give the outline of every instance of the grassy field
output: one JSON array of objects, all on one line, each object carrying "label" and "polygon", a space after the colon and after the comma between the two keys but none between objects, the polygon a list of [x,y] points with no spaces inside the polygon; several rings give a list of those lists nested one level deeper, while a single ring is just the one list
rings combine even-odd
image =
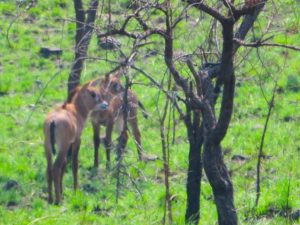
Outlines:
[{"label": "grassy field", "polygon": [[[124,159],[124,173],[122,177],[121,197],[116,204],[116,174],[114,169],[106,172],[103,147],[101,147],[100,168],[96,176],[92,176],[93,154],[92,129],[88,121],[83,134],[79,160],[79,174],[80,190],[74,193],[72,187],[72,174],[69,166],[64,177],[64,197],[62,205],[56,206],[47,204],[46,181],[45,173],[46,163],[44,155],[42,126],[45,115],[54,104],[65,101],[67,81],[73,58],[75,25],[72,21],[74,16],[73,5],[67,0],[39,1],[27,11],[25,6],[28,1],[0,0],[0,181],[0,224],[161,224],[163,216],[164,200],[163,168],[159,127],[159,115],[165,97],[142,75],[131,70],[130,76],[134,77],[134,84],[132,88],[137,94],[150,116],[146,121],[139,113],[139,125],[142,135],[142,146],[149,155],[158,155],[159,161],[144,163],[138,161],[135,146],[131,136]],[[299,224],[300,221],[292,221],[283,216],[283,212],[294,212],[300,209],[300,76],[300,53],[277,48],[263,48],[258,51],[241,48],[236,61],[237,86],[233,119],[223,144],[225,161],[230,171],[235,191],[235,205],[237,209],[240,224]],[[285,0],[277,3],[276,16],[272,5],[268,5],[252,33],[258,36],[265,31],[268,18],[272,17],[270,36],[274,35],[273,42],[300,46],[300,6],[298,1]],[[186,200],[185,188],[188,157],[188,145],[184,125],[175,115],[178,122],[176,126],[175,143],[170,145],[171,193],[174,197],[172,203],[174,224],[184,224],[184,216]],[[210,23],[205,20],[199,23],[200,17],[196,11],[191,11],[190,16],[196,15],[194,20],[183,21],[176,32],[175,48],[180,52],[190,52],[206,38],[199,30],[208,30]],[[87,60],[82,75],[82,82],[99,77],[114,67],[104,59],[118,60],[120,55],[116,52],[103,51],[98,46],[94,36],[89,49],[91,59]],[[142,50],[136,63],[150,74],[159,82],[167,75],[159,44],[163,42],[157,37],[153,37],[154,44]],[[262,163],[261,197],[258,207],[254,212],[256,160],[268,108],[268,104],[275,84],[273,80],[277,80],[275,102],[265,139],[264,152],[266,156]],[[201,224],[216,224],[217,215],[210,186],[205,176],[202,180],[201,207]],[[41,47],[54,47],[62,49],[63,53],[60,57],[43,58],[39,52]],[[126,1],[113,1],[113,19],[117,24]],[[96,22],[99,27],[103,27],[107,18],[104,9]],[[132,41],[125,38],[118,38],[126,53]],[[143,56],[153,49],[157,51],[158,55],[147,58]],[[234,155],[243,155],[247,160],[231,160]],[[182,67],[182,72],[186,74],[186,68]],[[135,29],[136,24],[132,24],[130,28]],[[158,20],[156,26],[163,25]],[[242,60],[245,55],[248,60]]]}]

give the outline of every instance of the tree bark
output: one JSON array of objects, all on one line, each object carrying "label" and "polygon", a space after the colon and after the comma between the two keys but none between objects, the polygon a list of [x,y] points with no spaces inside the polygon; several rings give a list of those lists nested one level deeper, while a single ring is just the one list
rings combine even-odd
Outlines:
[{"label": "tree bark", "polygon": [[229,176],[227,169],[224,163],[220,145],[215,145],[209,142],[210,141],[205,141],[204,147],[203,158],[204,169],[211,186],[213,190],[214,197],[217,208],[218,218],[218,225],[233,225],[237,224],[237,216],[236,211],[234,206],[233,195],[233,187],[231,182]]},{"label": "tree bark", "polygon": [[68,96],[80,83],[80,78],[83,66],[84,60],[87,55],[88,45],[89,45],[93,30],[99,1],[97,0],[91,0],[89,5],[89,9],[87,11],[87,19],[85,19],[85,12],[83,8],[82,1],[80,0],[74,0],[74,4],[76,19],[76,33],[75,38],[76,42],[75,47],[75,55],[74,60],[68,80]]},{"label": "tree bark", "polygon": [[[217,124],[215,121],[211,121],[211,118],[214,118],[214,115],[204,114],[204,121],[210,121],[204,136],[204,142],[203,163],[204,169],[213,191],[218,214],[218,219],[219,225],[237,225],[237,214],[234,206],[233,193],[233,188],[228,171],[224,163],[220,144],[226,134],[231,119],[233,108],[233,104],[235,85],[235,78],[233,64],[233,23],[231,20],[227,20],[222,24],[223,28],[223,45],[221,65],[221,71],[222,71],[218,77],[218,82],[223,83],[223,89],[221,105],[219,117]],[[214,108],[214,104],[209,107]]]},{"label": "tree bark", "polygon": [[200,200],[201,184],[202,170],[201,153],[201,149],[202,141],[196,140],[195,139],[191,142],[190,140],[189,153],[189,163],[187,177],[186,191],[187,193],[187,205],[185,217],[186,223],[189,223],[198,224],[198,223],[200,216]]},{"label": "tree bark", "polygon": [[[203,124],[200,123],[200,112],[195,112],[191,113],[191,109],[187,104],[187,114],[185,122],[187,129],[189,144],[189,162],[187,176],[186,192],[187,194],[187,204],[185,218],[186,223],[193,224],[198,224],[200,216],[200,199],[201,187],[202,169],[201,148],[203,144]],[[192,118],[191,114],[193,116],[193,120]]]}]

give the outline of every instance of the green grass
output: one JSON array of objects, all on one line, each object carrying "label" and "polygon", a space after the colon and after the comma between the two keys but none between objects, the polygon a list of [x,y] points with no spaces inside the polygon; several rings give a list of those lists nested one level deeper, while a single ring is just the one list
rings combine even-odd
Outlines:
[{"label": "green grass", "polygon": [[[92,177],[93,152],[92,129],[88,121],[83,134],[79,158],[80,165],[79,172],[80,188],[75,194],[72,189],[72,174],[69,166],[64,177],[64,198],[61,206],[48,205],[45,178],[46,161],[44,156],[42,126],[44,117],[51,107],[65,99],[67,80],[73,58],[73,52],[75,25],[71,20],[74,14],[72,4],[64,0],[38,1],[36,6],[25,12],[23,6],[18,8],[15,1],[0,1],[0,124],[0,224],[161,224],[164,205],[163,165],[161,160],[144,164],[138,161],[135,146],[131,136],[124,159],[125,173],[122,177],[122,185],[120,199],[116,205],[116,174],[114,169],[105,171],[104,149],[101,145],[100,171],[96,176]],[[243,56],[247,54],[248,49],[241,48],[238,54],[236,71],[237,83],[234,113],[227,135],[222,144],[224,148],[229,151],[224,157],[228,168],[232,173],[232,179],[235,191],[235,201],[240,224],[298,224],[300,221],[290,221],[280,215],[279,211],[287,208],[292,211],[300,209],[300,174],[299,170],[300,148],[300,93],[299,89],[300,57],[298,52],[286,52],[282,49],[262,48],[259,53],[265,65],[261,65],[255,50],[250,52],[246,61],[238,64]],[[133,88],[151,116],[147,121],[139,114],[139,125],[142,135],[142,145],[146,152],[162,159],[158,111],[162,112],[163,95],[142,75],[130,70],[134,83]],[[186,201],[185,187],[188,156],[188,146],[184,124],[176,117],[179,122],[176,126],[175,143],[170,145],[170,167],[172,174],[170,178],[174,224],[183,224]],[[284,7],[278,7],[279,16],[275,18],[272,28],[275,32],[273,42],[300,46],[299,21],[300,16],[299,3],[287,1]],[[174,44],[177,52],[189,53],[205,40],[210,24],[206,17],[202,18],[197,11],[191,10],[188,15],[194,19],[182,22],[174,34],[177,38]],[[254,212],[256,159],[268,107],[265,97],[270,101],[275,78],[278,82],[278,90],[265,141],[264,152],[269,158],[262,161],[261,197],[258,207]],[[95,36],[89,48],[89,56],[100,59],[87,60],[82,76],[82,82],[98,77],[113,68],[113,64],[105,62],[106,57],[117,61],[120,57],[117,52],[106,52],[98,48]],[[163,41],[157,36],[152,39],[154,43],[141,50],[137,64],[160,82],[165,74],[166,69],[161,56],[153,56],[144,60],[143,55],[150,49],[156,49],[160,55],[164,51],[159,46]],[[201,224],[216,224],[217,215],[210,186],[204,175],[202,182],[201,205]],[[45,59],[40,56],[39,49],[44,46],[59,47],[64,51],[60,58],[52,57]],[[258,37],[267,22],[267,18],[273,13],[270,5],[254,27]],[[117,37],[126,53],[132,41],[126,38]],[[8,180],[17,180],[18,187],[7,190],[3,188]],[[231,161],[231,157],[237,154],[248,157],[246,162]],[[122,12],[126,0],[116,3],[115,14]],[[11,46],[6,39],[8,26],[18,13],[19,15],[12,24],[8,34]],[[178,68],[182,66],[181,72],[188,77],[187,69],[178,62]],[[104,26],[105,20],[98,20],[97,24],[100,28]],[[131,24],[129,29],[136,30],[136,24]],[[117,16],[112,18],[119,21],[123,18]],[[269,216],[270,208],[276,212]],[[195,58],[197,64],[201,64],[199,59]],[[287,56],[287,63],[282,59]],[[152,17],[159,17],[158,13]]]}]

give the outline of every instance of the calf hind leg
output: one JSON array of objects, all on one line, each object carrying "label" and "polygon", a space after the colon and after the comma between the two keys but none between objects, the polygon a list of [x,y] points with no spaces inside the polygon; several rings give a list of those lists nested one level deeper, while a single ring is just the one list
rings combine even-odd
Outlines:
[{"label": "calf hind leg", "polygon": [[59,204],[61,200],[61,175],[62,165],[62,161],[59,157],[56,159],[52,169],[53,181],[54,181],[55,197],[55,204]]},{"label": "calf hind leg", "polygon": [[67,164],[67,160],[66,159],[62,162],[62,166],[60,180],[60,187],[61,195],[63,192],[63,178],[65,170],[66,164]]},{"label": "calf hind leg", "polygon": [[145,155],[145,154],[141,145],[141,135],[138,126],[137,118],[136,117],[133,119],[129,120],[129,123],[131,127],[134,138],[134,139],[136,146],[138,154],[139,160],[144,161],[152,161],[157,160],[158,157],[154,155],[153,156],[149,156]]},{"label": "calf hind leg", "polygon": [[53,203],[52,189],[53,181],[52,168],[52,164],[51,153],[49,152],[50,154],[45,153],[47,154],[47,169],[46,173],[47,175],[48,191],[48,201],[50,204]]},{"label": "calf hind leg", "polygon": [[66,157],[69,145],[66,144],[60,148],[59,151],[59,152],[53,165],[52,172],[53,179],[54,183],[55,193],[55,204],[59,204],[61,201],[61,196],[62,192],[61,188],[62,184],[61,185],[62,177],[62,172],[64,165],[66,161]]},{"label": "calf hind leg", "polygon": [[137,124],[138,124],[136,117],[135,119],[133,119],[129,120],[129,123],[131,127],[134,138],[135,144],[136,146],[139,159],[139,160],[144,161],[145,159],[145,158],[141,144],[141,135]]}]

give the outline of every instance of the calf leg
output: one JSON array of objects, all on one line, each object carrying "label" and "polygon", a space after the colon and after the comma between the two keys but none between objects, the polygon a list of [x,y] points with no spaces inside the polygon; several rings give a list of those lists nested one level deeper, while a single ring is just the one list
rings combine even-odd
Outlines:
[{"label": "calf leg", "polygon": [[65,146],[65,148],[60,149],[52,169],[53,173],[52,172],[54,182],[55,192],[55,204],[59,204],[61,200],[61,196],[62,192],[61,189],[62,171],[63,166],[65,159],[66,161],[66,156],[68,148],[68,146]]},{"label": "calf leg", "polygon": [[68,150],[67,157],[67,161],[70,162],[72,157],[72,151],[71,144]]},{"label": "calf leg", "polygon": [[60,187],[61,195],[63,192],[63,184],[62,186],[63,182],[63,177],[65,170],[66,165],[67,163],[67,159],[63,159],[65,160],[62,162],[62,165],[61,174],[60,179],[61,177],[60,182]]},{"label": "calf leg", "polygon": [[73,185],[75,191],[78,187],[78,154],[80,146],[80,141],[81,143],[80,139],[79,139],[75,141],[72,146],[72,152],[73,150],[72,159],[72,164],[73,180]]},{"label": "calf leg", "polygon": [[51,149],[47,146],[51,146],[50,145],[46,146],[45,144],[45,151],[47,162],[47,168],[46,173],[47,177],[48,189],[48,202],[51,204],[53,202],[52,189],[53,180],[52,171],[52,162]]},{"label": "calf leg", "polygon": [[138,122],[136,117],[128,121],[131,127],[135,142],[137,150],[139,160],[143,161],[145,158],[143,152],[143,150],[141,146],[141,136],[138,126]]},{"label": "calf leg", "polygon": [[104,143],[106,151],[106,169],[109,170],[110,168],[110,154],[112,142],[111,138],[112,136],[113,125],[113,121],[112,121],[108,122],[108,123],[106,127],[106,135],[104,141]]},{"label": "calf leg", "polygon": [[48,163],[47,168],[47,174],[48,190],[48,201],[50,204],[53,203],[52,188],[53,179],[52,172],[52,167],[51,163]]},{"label": "calf leg", "polygon": [[99,155],[98,150],[99,152],[100,136],[100,128],[98,124],[92,123],[93,127],[93,132],[94,148],[94,167],[97,168],[98,168],[99,162]]}]

